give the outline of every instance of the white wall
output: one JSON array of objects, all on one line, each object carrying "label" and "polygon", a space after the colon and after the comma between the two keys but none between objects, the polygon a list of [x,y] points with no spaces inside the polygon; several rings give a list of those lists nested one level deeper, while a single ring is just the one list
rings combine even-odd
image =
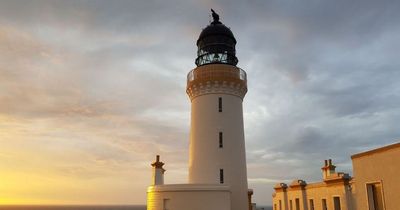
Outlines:
[{"label": "white wall", "polygon": [[[224,169],[224,183],[230,186],[232,193],[232,209],[236,209],[240,210],[247,209],[247,178],[244,135],[243,120],[242,99],[238,96],[226,94],[207,94],[196,97],[192,101],[190,144],[189,169],[189,183],[198,184],[205,183],[212,184],[216,184],[220,183],[220,169]],[[219,132],[223,132],[223,148],[219,148]],[[218,98],[222,96],[222,112],[219,112],[218,105]]]},{"label": "white wall", "polygon": [[231,204],[229,187],[222,185],[200,185],[182,184],[177,185],[169,185],[149,186],[147,193],[147,210],[231,210]]}]

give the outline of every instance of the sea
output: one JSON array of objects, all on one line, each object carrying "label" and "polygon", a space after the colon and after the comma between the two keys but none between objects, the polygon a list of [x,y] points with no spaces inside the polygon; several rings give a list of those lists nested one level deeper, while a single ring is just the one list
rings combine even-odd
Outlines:
[{"label": "sea", "polygon": [[[146,210],[146,206],[144,205],[135,205],[113,206],[104,206],[86,205],[85,206],[69,205],[68,206],[54,205],[50,206],[46,205],[0,205],[0,210]],[[259,207],[256,209],[271,210],[272,210],[272,207],[266,206],[264,207]]]}]

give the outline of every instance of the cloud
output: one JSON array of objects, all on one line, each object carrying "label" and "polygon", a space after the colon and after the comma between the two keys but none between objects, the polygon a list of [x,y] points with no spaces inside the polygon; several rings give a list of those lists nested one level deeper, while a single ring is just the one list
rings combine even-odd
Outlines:
[{"label": "cloud", "polygon": [[[97,196],[110,203],[145,203],[145,188],[150,181],[150,164],[156,154],[160,154],[167,167],[166,181],[170,183],[186,182],[190,104],[185,93],[186,75],[194,66],[196,51],[195,42],[202,28],[208,24],[210,6],[220,13],[222,22],[231,28],[238,42],[237,51],[240,67],[247,71],[249,91],[244,101],[244,109],[249,185],[255,189],[255,202],[262,204],[269,204],[273,183],[302,178],[308,182],[320,180],[320,167],[324,159],[332,158],[340,170],[351,172],[350,155],[362,151],[394,142],[400,134],[397,127],[400,98],[398,49],[399,45],[398,3],[393,1],[351,1],[314,2],[278,1],[205,1],[140,2],[130,1],[0,1],[0,151],[0,156],[5,159],[0,166],[2,170],[13,170],[20,179],[25,179],[24,173],[29,172],[40,184],[49,181],[38,178],[43,174],[49,174],[50,179],[63,179],[58,187],[74,191],[74,181],[102,193],[79,189],[83,195],[76,199],[71,192],[64,195],[65,201],[80,203],[95,202]],[[47,187],[41,195],[41,200],[62,202],[63,196],[50,196],[53,189]],[[32,181],[29,189],[35,194],[37,185]],[[115,186],[108,186],[112,181],[119,180]],[[134,194],[135,198],[124,196]]]}]

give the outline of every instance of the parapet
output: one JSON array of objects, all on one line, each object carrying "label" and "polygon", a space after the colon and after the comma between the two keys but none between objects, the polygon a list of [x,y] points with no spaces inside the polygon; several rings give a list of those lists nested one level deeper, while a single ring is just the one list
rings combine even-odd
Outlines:
[{"label": "parapet", "polygon": [[200,66],[194,69],[188,73],[187,80],[187,87],[186,91],[191,100],[198,96],[206,94],[221,93],[234,95],[239,97],[243,99],[247,91],[247,77],[245,71],[235,66],[224,64],[210,64],[208,65]]},{"label": "parapet", "polygon": [[284,189],[288,188],[288,185],[285,183],[277,183],[274,187],[275,191],[277,189]]},{"label": "parapet", "polygon": [[307,185],[306,181],[298,179],[297,180],[293,180],[291,184],[290,183],[290,188],[296,188],[298,187],[303,188]]}]

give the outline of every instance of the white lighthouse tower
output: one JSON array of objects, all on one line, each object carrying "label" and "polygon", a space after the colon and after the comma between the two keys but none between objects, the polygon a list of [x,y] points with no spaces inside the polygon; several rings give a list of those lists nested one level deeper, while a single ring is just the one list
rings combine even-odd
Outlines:
[{"label": "white lighthouse tower", "polygon": [[187,91],[191,101],[191,117],[189,171],[189,184],[221,184],[230,186],[231,192],[231,209],[236,210],[243,210],[248,208],[248,199],[247,194],[248,188],[247,181],[245,147],[242,104],[247,88],[246,72],[236,66],[238,62],[235,51],[236,40],[231,30],[219,21],[218,15],[213,10],[213,22],[202,31],[197,41],[198,49],[196,63],[197,67],[188,74]]},{"label": "white lighthouse tower", "polygon": [[231,30],[219,21],[219,16],[213,11],[213,20],[207,27],[203,29],[197,41],[198,49],[196,63],[197,67],[188,73],[186,91],[191,101],[191,118],[189,164],[189,184],[163,184],[164,171],[163,167],[164,163],[160,162],[159,155],[153,165],[153,184],[147,188],[147,210],[235,210],[250,210],[250,200],[248,192],[242,104],[245,95],[247,91],[246,72],[236,66],[238,62],[235,50],[236,40]]}]

